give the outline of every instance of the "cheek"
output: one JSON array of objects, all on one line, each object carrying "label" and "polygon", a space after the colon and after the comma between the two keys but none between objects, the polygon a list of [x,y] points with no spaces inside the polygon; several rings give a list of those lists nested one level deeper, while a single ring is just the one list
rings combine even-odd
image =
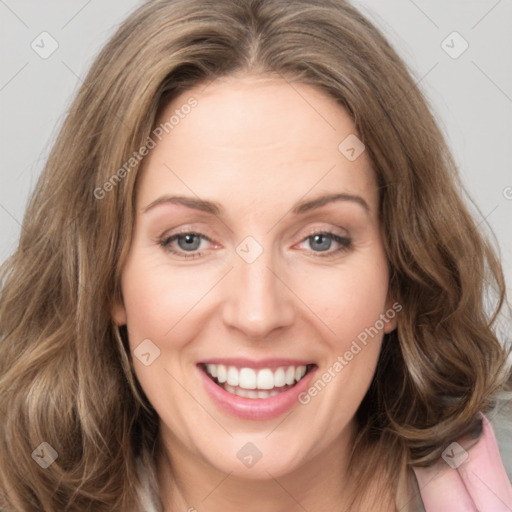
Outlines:
[{"label": "cheek", "polygon": [[204,272],[194,272],[186,268],[171,268],[161,263],[154,263],[151,258],[138,257],[129,261],[125,268],[122,286],[130,336],[130,344],[135,345],[140,340],[147,338],[152,339],[159,345],[165,338],[165,344],[179,344],[180,337],[170,336],[170,332],[179,324],[180,331],[187,322],[182,321],[192,309],[198,306],[200,301],[208,292],[215,282],[214,276],[211,271],[203,276]]},{"label": "cheek", "polygon": [[377,252],[365,258],[355,259],[327,272],[319,269],[308,276],[309,285],[301,285],[300,292],[310,308],[329,329],[332,335],[323,337],[323,345],[325,353],[317,379],[301,398],[303,404],[315,404],[316,414],[326,422],[332,421],[332,429],[324,433],[335,437],[338,433],[336,425],[344,425],[352,418],[366,393],[375,373],[386,323],[382,319],[389,309],[387,301],[388,285],[388,272],[385,258]]},{"label": "cheek", "polygon": [[386,311],[388,287],[388,271],[384,258],[369,254],[367,258],[354,259],[336,268],[327,268],[319,267],[309,271],[306,278],[302,277],[298,273],[295,279],[295,287],[297,294],[324,324],[328,326],[335,337],[335,342],[342,348],[347,341],[356,337],[359,333],[376,324],[380,315]]}]

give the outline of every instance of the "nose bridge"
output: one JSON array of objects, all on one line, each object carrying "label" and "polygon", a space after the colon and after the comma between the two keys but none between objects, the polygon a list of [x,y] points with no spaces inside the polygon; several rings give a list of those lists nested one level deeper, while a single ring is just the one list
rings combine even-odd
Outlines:
[{"label": "nose bridge", "polygon": [[226,324],[243,331],[246,336],[252,338],[260,338],[265,336],[274,329],[288,325],[293,321],[293,307],[292,298],[286,288],[277,276],[279,276],[271,250],[258,249],[249,239],[246,246],[243,241],[237,248],[238,257],[235,266],[230,274],[227,285],[227,298],[224,311],[224,320]]}]

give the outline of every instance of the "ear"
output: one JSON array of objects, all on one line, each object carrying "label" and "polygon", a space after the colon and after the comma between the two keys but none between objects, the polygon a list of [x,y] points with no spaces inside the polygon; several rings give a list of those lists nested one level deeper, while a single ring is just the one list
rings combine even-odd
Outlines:
[{"label": "ear", "polygon": [[125,325],[127,322],[127,316],[125,307],[121,298],[117,298],[114,303],[111,313],[112,317],[117,326]]},{"label": "ear", "polygon": [[385,316],[385,320],[384,333],[388,334],[393,331],[397,328],[399,312],[403,309],[401,303],[394,301],[392,297],[388,296],[386,303],[386,308],[383,314]]}]

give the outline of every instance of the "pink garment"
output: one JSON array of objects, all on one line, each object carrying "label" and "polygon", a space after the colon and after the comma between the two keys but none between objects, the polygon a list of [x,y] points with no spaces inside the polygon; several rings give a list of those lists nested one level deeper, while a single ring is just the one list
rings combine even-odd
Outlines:
[{"label": "pink garment", "polygon": [[491,424],[482,414],[483,422],[483,433],[477,444],[465,452],[459,444],[453,443],[445,450],[443,460],[429,468],[414,468],[421,495],[426,512],[512,512],[512,486],[509,480],[500,455],[498,445]]}]

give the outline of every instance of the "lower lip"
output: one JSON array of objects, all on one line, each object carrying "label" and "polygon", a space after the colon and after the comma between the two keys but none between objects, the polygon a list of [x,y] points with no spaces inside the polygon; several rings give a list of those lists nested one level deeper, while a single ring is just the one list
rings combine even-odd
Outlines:
[{"label": "lower lip", "polygon": [[261,399],[252,399],[238,396],[228,392],[214,382],[206,373],[203,369],[197,366],[207,391],[212,399],[220,409],[229,414],[240,418],[252,420],[265,420],[274,418],[279,416],[290,410],[293,406],[298,404],[298,395],[303,392],[309,387],[317,367],[313,368],[293,387],[275,396]]}]

